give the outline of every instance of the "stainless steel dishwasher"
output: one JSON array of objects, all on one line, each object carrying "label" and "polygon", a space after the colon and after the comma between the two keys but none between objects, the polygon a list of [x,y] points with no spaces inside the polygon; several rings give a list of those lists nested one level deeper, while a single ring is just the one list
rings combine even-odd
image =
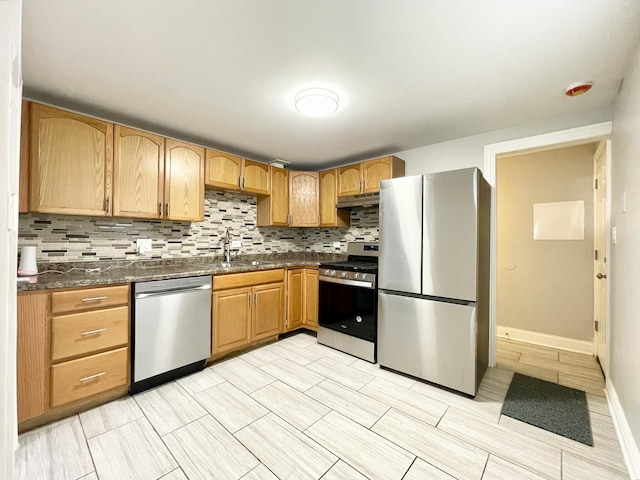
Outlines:
[{"label": "stainless steel dishwasher", "polygon": [[134,314],[132,332],[133,355],[131,393],[136,393],[202,368],[206,365],[206,359],[211,355],[211,289],[212,283],[210,275],[188,278],[134,283]]}]

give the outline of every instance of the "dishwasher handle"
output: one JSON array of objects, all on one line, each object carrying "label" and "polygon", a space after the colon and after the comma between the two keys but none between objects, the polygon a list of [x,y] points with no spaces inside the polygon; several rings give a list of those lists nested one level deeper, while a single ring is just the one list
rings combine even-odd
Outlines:
[{"label": "dishwasher handle", "polygon": [[171,295],[174,294],[186,293],[192,291],[210,290],[212,285],[208,284],[206,285],[201,285],[196,287],[188,286],[190,287],[174,288],[146,293],[135,293],[135,299],[142,299],[151,297]]}]

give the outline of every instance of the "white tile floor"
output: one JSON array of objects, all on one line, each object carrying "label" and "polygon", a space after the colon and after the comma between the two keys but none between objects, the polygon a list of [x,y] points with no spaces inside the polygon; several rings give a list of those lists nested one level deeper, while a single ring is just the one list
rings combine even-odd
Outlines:
[{"label": "white tile floor", "polygon": [[[238,479],[250,480],[295,479],[356,480],[360,479],[407,480],[438,479],[621,479],[628,477],[607,406],[592,358],[511,342],[499,341],[499,368],[489,369],[474,400],[394,373],[317,344],[313,336],[302,333],[214,365],[198,373],[132,397],[127,397],[22,435],[16,461],[17,478],[33,480],[56,479],[149,479],[153,480]],[[589,447],[499,414],[514,370],[587,390],[595,447]]]}]

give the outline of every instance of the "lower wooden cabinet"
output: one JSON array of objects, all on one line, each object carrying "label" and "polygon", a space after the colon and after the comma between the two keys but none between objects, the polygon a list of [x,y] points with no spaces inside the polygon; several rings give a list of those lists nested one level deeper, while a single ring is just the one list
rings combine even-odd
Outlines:
[{"label": "lower wooden cabinet", "polygon": [[263,285],[254,287],[254,297],[252,307],[252,331],[251,340],[254,341],[275,336],[282,332],[283,328],[284,296],[284,283],[269,285]]},{"label": "lower wooden cabinet", "polygon": [[214,276],[213,281],[212,312],[212,343],[214,356],[240,349],[256,341],[276,336],[283,331],[284,315],[284,273],[282,269]]},{"label": "lower wooden cabinet", "polygon": [[100,393],[127,384],[128,376],[128,347],[117,349],[57,364],[51,367],[51,407],[56,407]]},{"label": "lower wooden cabinet", "polygon": [[302,327],[317,330],[318,320],[318,269],[313,269],[302,268],[289,270],[287,274],[287,314],[286,331],[290,331]]},{"label": "lower wooden cabinet", "polygon": [[308,328],[315,330],[317,330],[318,322],[319,275],[317,269],[304,269],[303,274],[304,297],[303,318],[303,325]]},{"label": "lower wooden cabinet", "polygon": [[48,357],[47,348],[49,340],[49,313],[50,293],[45,291],[28,292],[18,295],[17,302],[17,405],[19,423],[43,415],[49,407],[48,393],[49,367],[50,361]]},{"label": "lower wooden cabinet", "polygon": [[213,292],[212,301],[212,336],[213,354],[228,352],[243,346],[249,344],[251,336],[250,326],[251,312],[250,302],[252,295],[252,289],[247,287],[235,289]]},{"label": "lower wooden cabinet", "polygon": [[303,277],[303,269],[296,269],[287,271],[287,313],[286,330],[288,331],[296,329],[301,327],[303,322],[303,306],[304,300]]},{"label": "lower wooden cabinet", "polygon": [[125,393],[129,383],[129,284],[99,288],[54,290],[20,293],[17,299],[18,334],[17,345],[17,397],[19,425],[27,422],[34,427],[45,418],[49,421],[80,411],[93,402],[94,405]]}]

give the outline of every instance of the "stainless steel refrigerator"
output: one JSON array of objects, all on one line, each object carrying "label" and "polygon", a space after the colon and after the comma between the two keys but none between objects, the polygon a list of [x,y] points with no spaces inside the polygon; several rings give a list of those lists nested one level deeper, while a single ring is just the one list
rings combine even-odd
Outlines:
[{"label": "stainless steel refrigerator", "polygon": [[420,176],[412,176],[382,181],[380,195],[380,238],[378,288],[378,362],[382,366],[432,382],[474,396],[488,364],[489,312],[489,284],[490,188],[477,167]]}]

